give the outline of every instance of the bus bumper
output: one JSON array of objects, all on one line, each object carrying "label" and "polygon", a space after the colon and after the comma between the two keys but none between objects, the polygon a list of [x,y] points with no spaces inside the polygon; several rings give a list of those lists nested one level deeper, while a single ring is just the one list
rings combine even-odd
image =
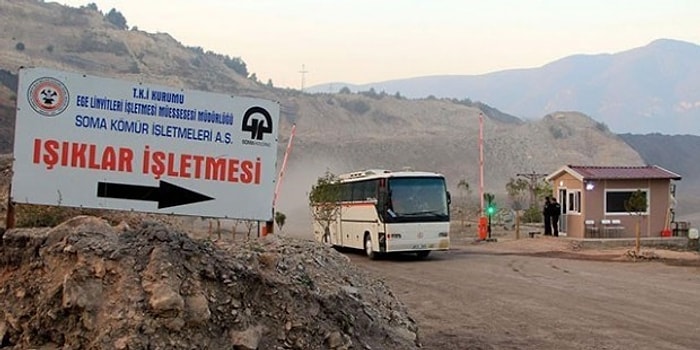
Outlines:
[{"label": "bus bumper", "polygon": [[450,246],[449,238],[444,238],[438,240],[430,241],[426,242],[425,240],[418,241],[390,240],[387,243],[387,248],[386,252],[408,252],[412,251],[435,250],[449,250]]}]

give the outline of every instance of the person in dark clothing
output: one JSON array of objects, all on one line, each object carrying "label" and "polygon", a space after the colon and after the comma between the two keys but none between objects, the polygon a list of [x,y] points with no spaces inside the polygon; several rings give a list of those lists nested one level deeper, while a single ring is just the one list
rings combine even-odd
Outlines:
[{"label": "person in dark clothing", "polygon": [[550,200],[550,216],[552,228],[553,235],[558,237],[559,235],[559,227],[558,223],[559,221],[559,217],[561,213],[561,207],[559,203],[557,202],[556,198],[552,197]]},{"label": "person in dark clothing", "polygon": [[548,236],[552,235],[551,216],[551,206],[550,197],[546,195],[543,209],[544,223],[544,236]]}]

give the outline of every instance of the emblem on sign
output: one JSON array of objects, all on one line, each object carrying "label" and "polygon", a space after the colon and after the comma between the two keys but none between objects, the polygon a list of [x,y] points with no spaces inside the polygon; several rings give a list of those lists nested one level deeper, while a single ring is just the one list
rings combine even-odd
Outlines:
[{"label": "emblem on sign", "polygon": [[33,110],[40,114],[48,117],[52,117],[61,113],[68,107],[69,101],[69,94],[65,85],[60,81],[54,78],[44,77],[36,80],[31,84],[28,90],[28,101]]}]

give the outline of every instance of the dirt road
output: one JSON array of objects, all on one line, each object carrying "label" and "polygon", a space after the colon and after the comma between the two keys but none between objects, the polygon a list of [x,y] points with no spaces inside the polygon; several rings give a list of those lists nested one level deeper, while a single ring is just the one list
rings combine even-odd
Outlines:
[{"label": "dirt road", "polygon": [[[687,264],[692,266],[672,266],[659,261],[627,262],[599,261],[595,259],[564,259],[531,252],[519,253],[501,249],[496,244],[463,244],[450,251],[435,254],[425,261],[398,258],[370,261],[359,253],[346,252],[353,262],[381,277],[407,306],[420,327],[423,344],[426,349],[697,349],[700,345],[700,269],[696,263]],[[610,259],[609,255],[600,255],[599,259]]]}]

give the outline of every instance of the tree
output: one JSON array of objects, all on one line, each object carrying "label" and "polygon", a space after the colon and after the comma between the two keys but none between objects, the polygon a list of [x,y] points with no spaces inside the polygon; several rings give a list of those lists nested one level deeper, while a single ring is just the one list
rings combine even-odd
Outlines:
[{"label": "tree", "polygon": [[457,188],[460,193],[461,203],[459,209],[461,213],[460,217],[461,225],[464,228],[467,215],[468,203],[468,196],[471,191],[470,186],[466,179],[461,179],[457,184]]},{"label": "tree", "polygon": [[118,28],[123,30],[127,30],[128,28],[127,21],[126,19],[121,12],[117,11],[114,7],[105,15],[105,19],[110,23],[114,25]]},{"label": "tree", "polygon": [[506,185],[506,189],[511,206],[514,211],[515,209],[515,227],[516,239],[519,239],[520,233],[520,223],[521,211],[523,208],[525,200],[525,196],[528,191],[529,185],[528,181],[522,178],[515,179],[511,177],[509,181]]},{"label": "tree", "polygon": [[247,64],[239,57],[233,57],[225,56],[223,60],[224,64],[225,65],[229,68],[233,69],[235,72],[243,76],[248,77],[249,74],[247,68]]},{"label": "tree", "polygon": [[631,195],[624,203],[625,210],[629,213],[638,217],[635,226],[635,250],[636,256],[639,256],[640,251],[641,229],[641,225],[643,221],[644,215],[647,211],[647,200],[646,193],[638,189],[638,190],[631,194]]},{"label": "tree", "polygon": [[275,214],[274,220],[277,225],[279,230],[281,231],[285,223],[286,219],[286,215],[283,213],[279,211],[276,211]]},{"label": "tree", "polygon": [[246,220],[244,223],[244,225],[247,231],[247,239],[250,239],[251,234],[257,223],[257,221],[250,220]]},{"label": "tree", "polygon": [[346,86],[342,87],[339,91],[340,94],[350,94],[352,93],[350,89]]},{"label": "tree", "polygon": [[324,175],[318,178],[316,183],[313,185],[308,197],[313,220],[321,226],[322,230],[319,234],[322,234],[324,241],[330,239],[330,225],[336,220],[340,210],[340,206],[338,202],[340,198],[340,187],[337,182],[337,178],[334,174],[327,170]]},{"label": "tree", "polygon": [[541,207],[537,204],[542,202],[545,196],[550,196],[552,192],[551,184],[543,179],[538,178],[544,175],[534,173],[530,174],[518,174],[518,176],[526,176],[530,181],[521,178],[515,179],[511,178],[506,185],[506,190],[513,205],[513,209],[517,210],[517,202],[521,202],[521,208],[524,207],[525,198],[525,194],[529,192],[530,202],[528,207],[523,214],[523,222],[532,223],[541,222],[542,218]]},{"label": "tree", "polygon": [[[509,181],[506,185],[506,190],[513,209],[517,211],[522,210],[525,199],[526,194],[529,188],[529,183],[525,179],[519,178],[516,179],[511,177]],[[530,206],[533,206],[532,202]]]},{"label": "tree", "polygon": [[271,79],[268,79],[267,84],[266,83],[267,87],[271,88],[274,87],[273,82]]},{"label": "tree", "polygon": [[542,202],[545,196],[552,196],[553,189],[552,188],[551,184],[543,179],[543,180],[537,183],[535,189],[535,194],[537,199],[537,203]]},{"label": "tree", "polygon": [[237,231],[237,227],[241,224],[245,224],[245,220],[239,219],[235,220],[234,220],[232,224],[232,239],[235,240]]}]

